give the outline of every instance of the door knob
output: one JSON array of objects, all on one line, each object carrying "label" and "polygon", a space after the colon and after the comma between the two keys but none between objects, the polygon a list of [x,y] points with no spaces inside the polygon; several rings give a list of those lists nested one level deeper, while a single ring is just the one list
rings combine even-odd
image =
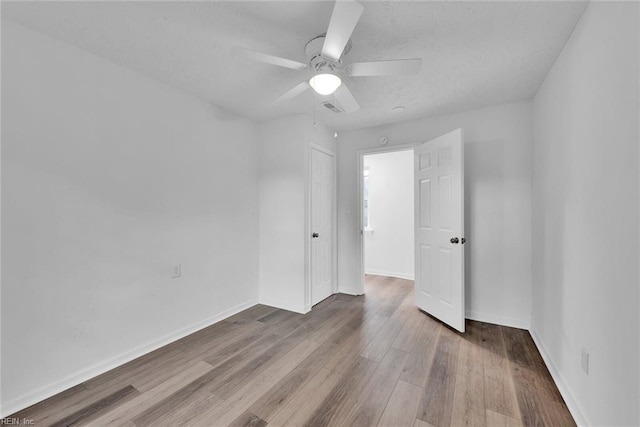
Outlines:
[{"label": "door knob", "polygon": [[457,244],[459,243],[459,239],[458,237],[454,237],[450,239],[450,242],[453,244]]},{"label": "door knob", "polygon": [[467,241],[466,240],[463,236],[463,238],[461,238],[461,244],[463,244]]},{"label": "door knob", "polygon": [[318,238],[319,236],[320,235],[316,232],[315,231],[312,235],[312,238]]}]

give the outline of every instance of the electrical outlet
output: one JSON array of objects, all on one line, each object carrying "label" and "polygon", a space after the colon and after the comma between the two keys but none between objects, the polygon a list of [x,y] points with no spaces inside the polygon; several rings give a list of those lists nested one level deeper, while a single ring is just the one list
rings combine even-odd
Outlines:
[{"label": "electrical outlet", "polygon": [[589,352],[583,347],[581,350],[581,365],[584,372],[588,375],[589,373]]},{"label": "electrical outlet", "polygon": [[177,264],[173,266],[172,273],[172,278],[177,278],[181,277],[181,264]]}]

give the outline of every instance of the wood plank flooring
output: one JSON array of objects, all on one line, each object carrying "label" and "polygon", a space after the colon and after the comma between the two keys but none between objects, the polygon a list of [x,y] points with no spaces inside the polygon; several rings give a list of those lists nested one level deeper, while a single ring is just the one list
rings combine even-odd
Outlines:
[{"label": "wood plank flooring", "polygon": [[413,303],[413,283],[405,280],[368,275],[365,296],[335,295],[320,303],[306,316],[260,305],[256,306],[17,413],[11,417],[32,419],[37,426],[104,425],[146,426],[181,425],[206,426],[514,426],[575,426],[574,422],[543,361],[527,331],[468,321],[466,334],[459,334],[418,310]]}]

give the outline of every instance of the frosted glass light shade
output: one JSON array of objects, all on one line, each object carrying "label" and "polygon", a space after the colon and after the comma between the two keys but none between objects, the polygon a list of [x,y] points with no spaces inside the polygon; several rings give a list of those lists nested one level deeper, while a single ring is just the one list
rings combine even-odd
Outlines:
[{"label": "frosted glass light shade", "polygon": [[340,78],[336,75],[332,74],[319,74],[312,77],[309,82],[310,86],[320,95],[329,95],[336,91],[340,86],[342,82]]}]

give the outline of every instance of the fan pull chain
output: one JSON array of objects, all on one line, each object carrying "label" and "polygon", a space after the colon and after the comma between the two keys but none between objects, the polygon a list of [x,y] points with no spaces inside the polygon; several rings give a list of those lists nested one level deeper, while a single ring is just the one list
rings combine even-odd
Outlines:
[{"label": "fan pull chain", "polygon": [[313,123],[314,133],[316,130],[316,106],[317,102],[316,98],[316,94],[314,92],[313,97],[313,109],[312,107],[313,115]]}]

